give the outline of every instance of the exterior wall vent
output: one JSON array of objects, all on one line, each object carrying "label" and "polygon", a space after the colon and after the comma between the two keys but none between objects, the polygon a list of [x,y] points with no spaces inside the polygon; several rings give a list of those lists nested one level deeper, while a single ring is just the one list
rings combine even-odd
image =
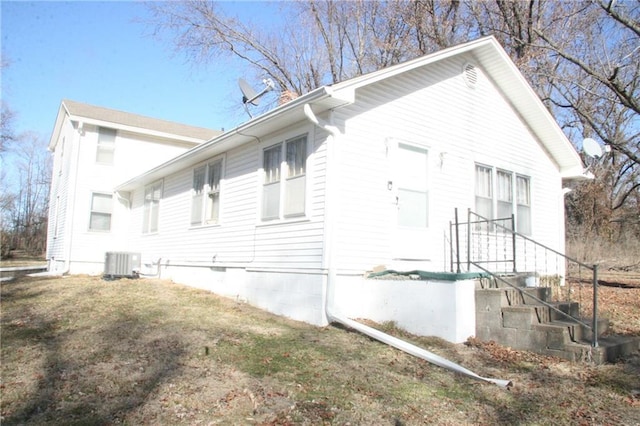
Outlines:
[{"label": "exterior wall vent", "polygon": [[141,265],[141,257],[140,253],[122,252],[107,252],[105,255],[105,261],[103,279],[114,279],[126,277],[127,278],[138,278]]},{"label": "exterior wall vent", "polygon": [[463,77],[467,86],[471,88],[475,88],[478,80],[478,76],[476,66],[470,63],[466,63],[463,67]]}]

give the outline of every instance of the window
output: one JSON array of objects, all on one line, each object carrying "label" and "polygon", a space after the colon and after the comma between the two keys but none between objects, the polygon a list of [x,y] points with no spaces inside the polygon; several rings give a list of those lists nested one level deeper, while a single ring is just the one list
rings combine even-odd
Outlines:
[{"label": "window", "polygon": [[214,224],[219,222],[221,182],[223,167],[223,163],[222,159],[217,159],[199,167],[194,170],[193,179],[192,202],[191,225],[196,225]]},{"label": "window", "polygon": [[160,200],[162,195],[162,182],[160,181],[145,188],[144,202],[143,233],[154,233],[158,231],[159,209]]},{"label": "window", "polygon": [[532,231],[530,197],[530,178],[523,176],[516,176],[516,192],[517,208],[516,212],[517,222],[517,232],[527,235],[531,235]]},{"label": "window", "polygon": [[93,231],[110,231],[111,226],[112,206],[112,194],[96,193],[92,193],[90,220],[89,229]]},{"label": "window", "polygon": [[481,165],[476,165],[475,196],[475,212],[479,215],[487,219],[493,219],[493,188],[492,169],[489,167]]},{"label": "window", "polygon": [[[495,219],[509,219],[512,217],[513,205],[513,174],[510,172],[499,170],[497,172],[496,192],[497,204],[497,213]],[[498,225],[510,227],[510,221],[500,221]]]},{"label": "window", "polygon": [[115,143],[116,129],[102,128],[101,126],[98,130],[98,138],[96,158],[96,162],[104,164],[113,164],[114,157]]},{"label": "window", "polygon": [[263,185],[262,214],[262,219],[274,219],[279,217],[280,187],[281,150],[282,146],[279,144],[264,151],[263,158],[264,181]]},{"label": "window", "polygon": [[[475,212],[481,216],[492,220],[509,218],[513,215],[515,219],[516,231],[529,236],[532,231],[530,193],[530,178],[522,175],[516,175],[510,171],[495,169],[489,166],[476,164],[475,174],[476,178],[475,187]],[[510,226],[504,222],[499,225]]]},{"label": "window", "polygon": [[306,173],[307,151],[307,135],[291,139],[265,149],[263,153],[263,180],[262,203],[262,220],[268,220],[279,219],[285,217],[304,215],[306,202]]},{"label": "window", "polygon": [[304,214],[305,210],[306,169],[307,145],[307,140],[305,136],[286,142],[286,162],[287,176],[285,186],[285,198],[284,215],[288,216]]}]

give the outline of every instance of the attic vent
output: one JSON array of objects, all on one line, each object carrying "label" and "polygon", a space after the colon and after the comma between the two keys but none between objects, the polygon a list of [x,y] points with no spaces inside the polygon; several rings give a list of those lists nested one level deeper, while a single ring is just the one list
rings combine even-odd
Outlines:
[{"label": "attic vent", "polygon": [[474,64],[466,63],[463,67],[463,76],[466,83],[468,87],[473,88],[477,85],[478,78],[477,70]]}]

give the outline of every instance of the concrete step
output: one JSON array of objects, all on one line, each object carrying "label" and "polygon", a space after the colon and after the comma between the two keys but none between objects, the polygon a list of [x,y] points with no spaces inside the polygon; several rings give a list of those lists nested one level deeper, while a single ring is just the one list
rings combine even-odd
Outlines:
[{"label": "concrete step", "polygon": [[532,297],[527,297],[530,295],[544,301],[550,300],[550,288],[540,287],[537,288],[523,288],[521,292],[513,288],[494,288],[480,289],[475,291],[476,303],[477,307],[490,306],[492,310],[496,310],[503,306],[510,306],[528,304],[540,304],[537,300]]},{"label": "concrete step", "polygon": [[[592,322],[592,318],[584,318],[579,321],[590,326],[588,327],[574,320],[567,319],[565,320],[554,320],[547,323],[535,324],[531,329],[542,331],[548,333],[549,339],[559,342],[551,346],[555,346],[578,342],[591,342],[593,334],[591,328]],[[606,319],[598,319],[598,334],[599,338],[608,331],[609,321]]]},{"label": "concrete step", "polygon": [[[476,287],[475,297],[476,301],[476,337],[486,341],[493,340],[500,344],[520,350],[525,350],[575,361],[589,361],[595,363],[613,362],[620,357],[635,353],[640,350],[640,337],[602,336],[608,331],[609,323],[608,319],[599,319],[597,326],[599,343],[597,347],[591,347],[592,333],[591,328],[592,322],[591,318],[576,320],[579,316],[579,302],[547,302],[551,296],[551,289],[544,287],[526,287],[522,276],[513,276],[511,282],[515,285],[520,282],[518,290],[496,280],[486,279]],[[533,297],[543,300],[561,312],[558,312],[546,305],[542,304]]]},{"label": "concrete step", "polygon": [[612,363],[621,358],[636,354],[640,351],[640,338],[631,336],[607,336],[598,338],[598,347],[592,347],[590,341],[585,340],[565,344],[562,349],[546,349],[543,354],[555,356],[572,361],[580,361],[589,362],[597,364]]},{"label": "concrete step", "polygon": [[549,309],[550,313],[550,321],[558,321],[571,320],[566,316],[568,315],[573,318],[580,318],[580,306],[578,302],[554,302],[550,304],[567,315],[564,315],[556,311]]},{"label": "concrete step", "polygon": [[[549,323],[553,321],[571,321],[571,318],[556,311],[548,306],[540,304],[520,304],[516,305],[504,306],[501,308],[504,327],[521,328],[531,329],[530,325]],[[579,304],[576,302],[555,302],[550,304],[560,311],[564,312],[574,318],[579,318]]]},{"label": "concrete step", "polygon": [[476,289],[499,288],[503,288],[518,287],[522,288],[529,287],[536,287],[538,282],[535,273],[529,272],[525,272],[521,273],[515,273],[499,275],[497,277],[481,278],[476,281]]},{"label": "concrete step", "polygon": [[[503,327],[503,320],[505,316],[503,309],[505,307],[525,306],[524,312],[520,313],[517,308],[506,314],[507,321],[513,320],[513,324],[517,324],[521,327],[520,323],[525,322],[529,328],[532,324],[540,322],[537,319],[534,323],[530,309],[525,307],[534,303],[538,304],[540,303],[525,295],[532,294],[544,301],[548,295],[548,289],[542,288],[523,289],[525,294],[522,294],[515,289],[509,288],[490,288],[475,291],[476,319],[476,330],[482,336],[491,336],[491,330],[496,330]],[[521,315],[521,318],[509,318],[517,315]]]}]

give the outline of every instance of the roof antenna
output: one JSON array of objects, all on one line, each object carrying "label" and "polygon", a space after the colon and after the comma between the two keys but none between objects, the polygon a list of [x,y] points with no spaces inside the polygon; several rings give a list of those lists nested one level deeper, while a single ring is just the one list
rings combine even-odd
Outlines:
[{"label": "roof antenna", "polygon": [[255,91],[244,79],[240,78],[238,82],[241,91],[243,95],[242,101],[246,111],[250,118],[253,118],[248,108],[248,104],[251,104],[255,106],[259,105],[259,98],[274,88],[274,82],[269,78],[263,79],[263,83],[265,84],[265,88],[259,93],[256,93]]}]

